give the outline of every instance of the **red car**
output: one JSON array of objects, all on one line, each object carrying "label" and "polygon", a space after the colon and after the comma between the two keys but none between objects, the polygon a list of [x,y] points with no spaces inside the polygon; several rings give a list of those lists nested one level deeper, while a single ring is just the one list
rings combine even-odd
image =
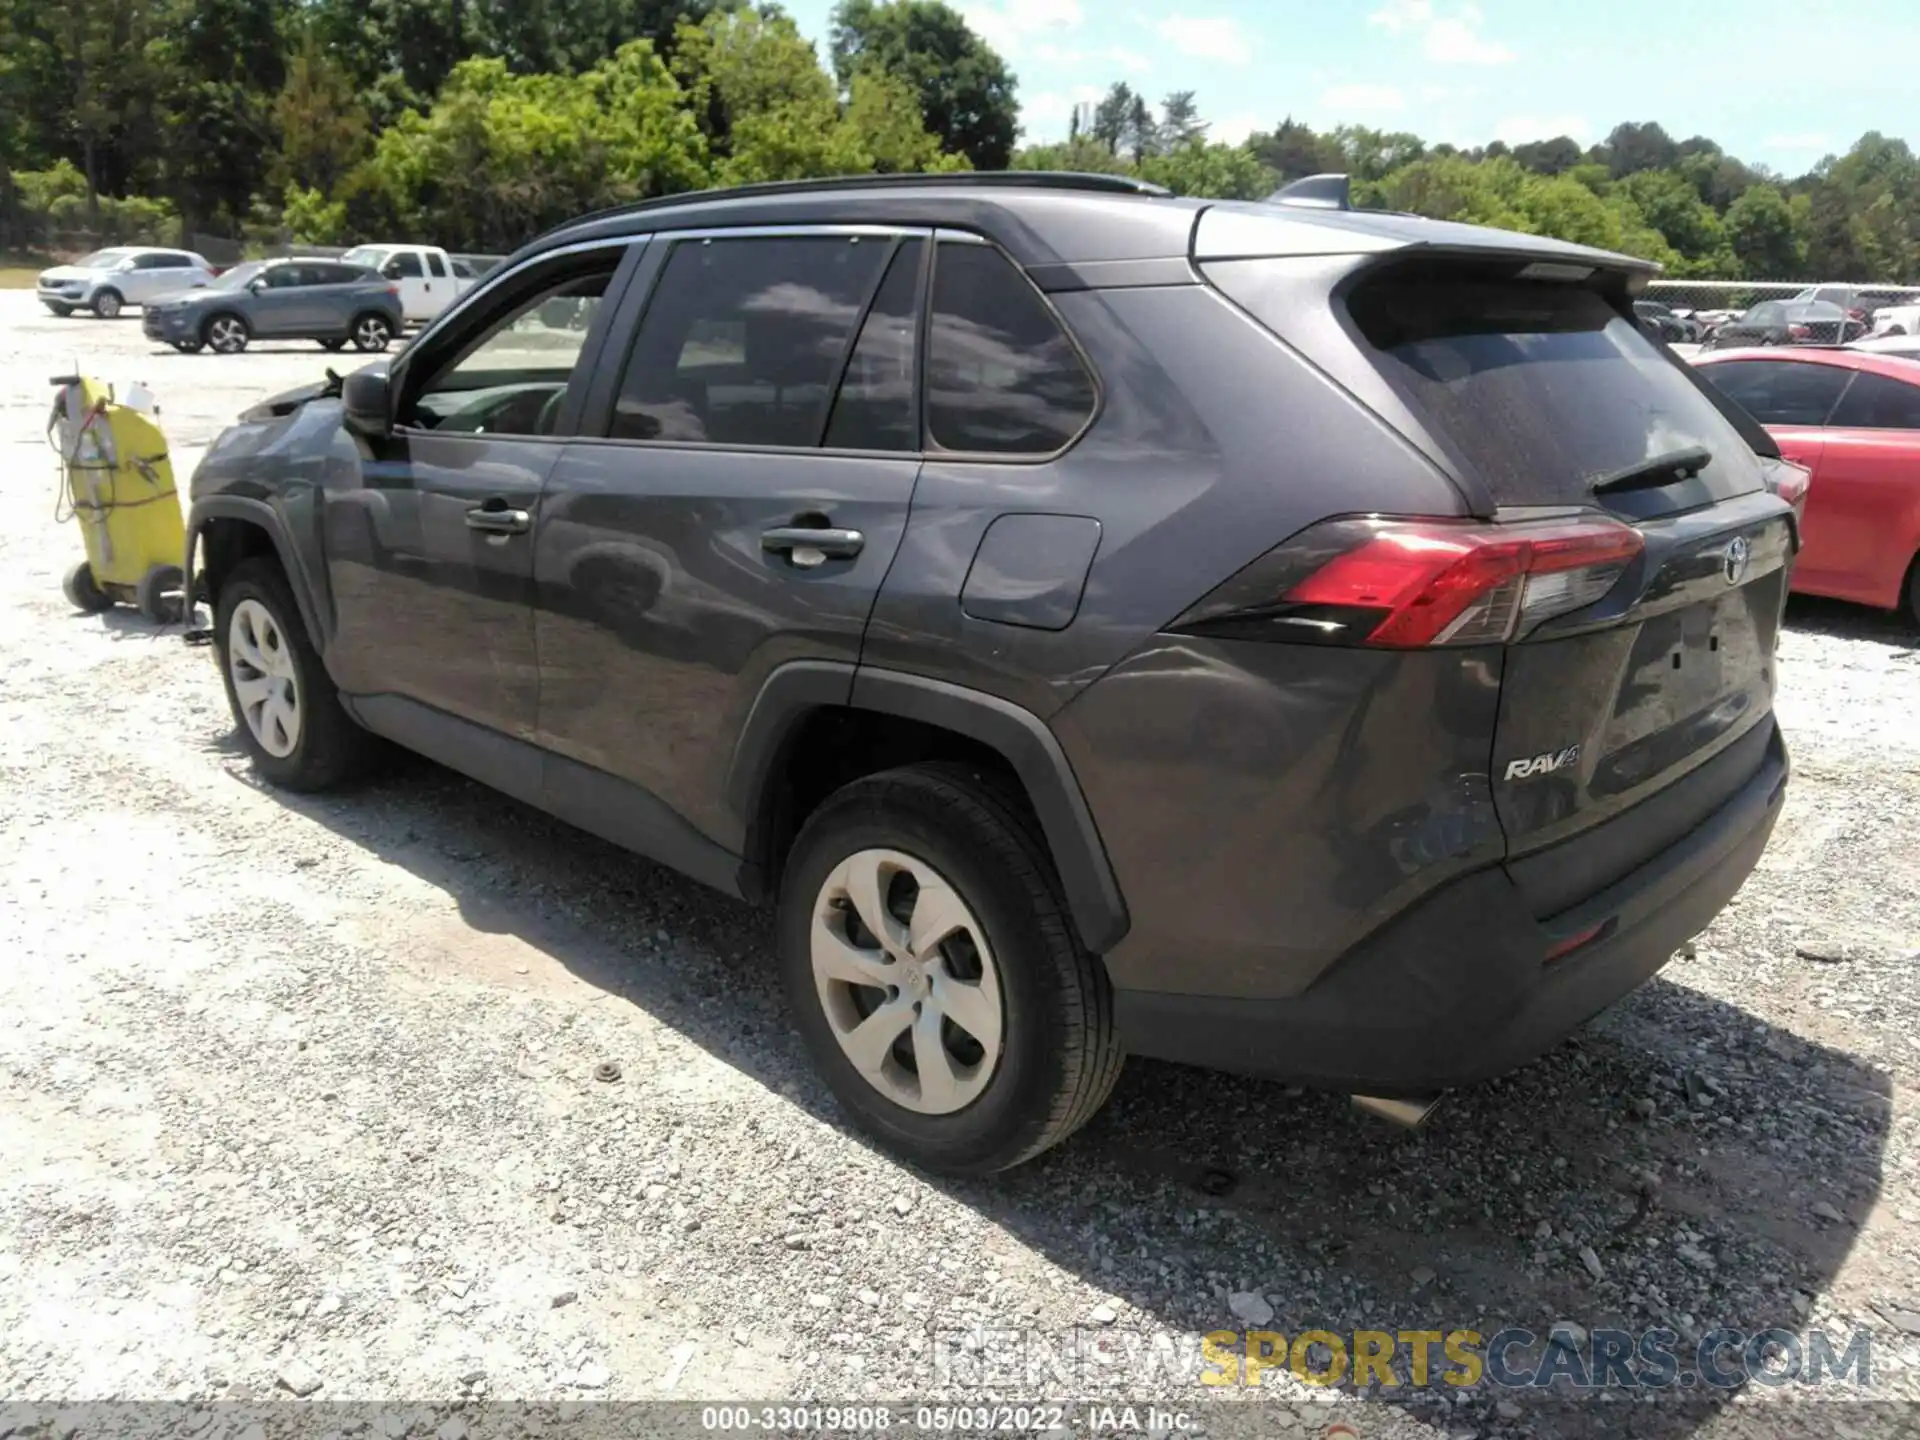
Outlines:
[{"label": "red car", "polygon": [[1806,467],[1813,475],[1805,506],[1803,544],[1790,584],[1795,592],[1827,596],[1888,609],[1902,608],[1920,626],[1920,361],[1899,356],[1848,350],[1746,349],[1700,357],[1700,371],[1769,429],[1786,457]]}]

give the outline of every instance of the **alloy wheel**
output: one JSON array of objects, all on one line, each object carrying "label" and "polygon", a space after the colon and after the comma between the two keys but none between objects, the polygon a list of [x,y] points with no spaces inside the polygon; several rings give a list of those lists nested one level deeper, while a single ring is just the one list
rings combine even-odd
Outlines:
[{"label": "alloy wheel", "polygon": [[354,338],[356,346],[363,351],[374,352],[385,348],[391,338],[391,329],[384,320],[370,316],[362,319],[356,327]]},{"label": "alloy wheel", "polygon": [[247,338],[245,328],[240,321],[231,317],[219,317],[213,321],[208,330],[208,343],[218,353],[236,353],[244,348]]},{"label": "alloy wheel", "polygon": [[827,877],[815,900],[810,954],[815,986],[831,1031],[857,1072],[887,1100],[921,1114],[949,1114],[964,1108],[985,1091],[999,1063],[1004,1027],[999,972],[983,928],[955,887],[929,864],[892,849],[869,849],[848,856]]},{"label": "alloy wheel", "polygon": [[287,758],[298,744],[301,728],[301,694],[292,651],[280,623],[268,608],[254,599],[244,599],[235,607],[229,624],[227,658],[234,693],[245,724],[261,748],[275,758]]}]

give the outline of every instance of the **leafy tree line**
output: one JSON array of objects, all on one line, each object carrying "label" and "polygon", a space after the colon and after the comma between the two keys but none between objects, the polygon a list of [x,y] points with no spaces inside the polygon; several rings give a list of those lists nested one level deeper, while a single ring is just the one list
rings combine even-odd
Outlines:
[{"label": "leafy tree line", "polygon": [[1465,149],[1352,125],[1321,132],[1289,119],[1238,144],[1213,140],[1190,91],[1152,101],[1122,83],[1076,114],[1066,141],[1019,148],[1015,78],[1001,58],[943,0],[841,0],[822,57],[775,4],[727,0],[11,0],[0,0],[0,244],[80,229],[111,239],[157,239],[202,232],[327,242],[412,235],[460,249],[503,250],[569,216],[608,204],[713,185],[846,173],[1021,167],[1132,173],[1186,194],[1257,199],[1284,181],[1331,169],[1352,174],[1359,203],[1564,237],[1656,258],[1680,276],[1920,280],[1920,164],[1905,142],[1874,133],[1794,180],[1743,163],[1703,136],[1676,141],[1655,123],[1624,123],[1593,147],[1567,138]]}]

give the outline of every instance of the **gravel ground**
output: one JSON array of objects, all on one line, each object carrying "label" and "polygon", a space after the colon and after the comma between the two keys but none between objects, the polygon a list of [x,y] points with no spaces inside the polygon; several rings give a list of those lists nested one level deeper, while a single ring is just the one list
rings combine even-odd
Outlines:
[{"label": "gravel ground", "polygon": [[[41,440],[48,374],[73,365],[157,391],[181,480],[215,431],[252,398],[316,376],[328,358],[311,346],[259,347],[238,359],[153,352],[134,320],[59,322],[17,293],[0,294],[0,441],[22,524],[0,535],[0,586],[16,623],[0,634],[0,895],[0,1223],[0,1400],[345,1400],[836,1399],[1103,1397],[1186,1407],[1210,1433],[1405,1435],[1892,1433],[1920,1394],[1920,1200],[1913,1188],[1920,1051],[1920,639],[1863,610],[1795,604],[1783,646],[1781,711],[1798,769],[1773,846],[1735,905],[1661,978],[1525,1072],[1451,1099],[1418,1135],[1352,1116],[1340,1098],[1156,1064],[1133,1063],[1106,1113],[1065,1148],[991,1184],[936,1182],[895,1165],[844,1128],[781,1014],[765,917],[421,762],[352,793],[311,800],[261,790],[239,755],[209,656],[124,614],[75,617],[58,591],[81,537],[54,524],[55,467]],[[1495,1390],[1318,1391],[1273,1371],[1259,1391],[1200,1386],[1136,1363],[1060,1383],[964,1385],[1013,1329],[1102,1338],[1111,1349],[1245,1323],[1286,1332],[1586,1327],[1871,1332],[1872,1388],[1748,1385],[1735,1404],[1671,1390],[1660,1404],[1620,1392],[1554,1411]]]}]

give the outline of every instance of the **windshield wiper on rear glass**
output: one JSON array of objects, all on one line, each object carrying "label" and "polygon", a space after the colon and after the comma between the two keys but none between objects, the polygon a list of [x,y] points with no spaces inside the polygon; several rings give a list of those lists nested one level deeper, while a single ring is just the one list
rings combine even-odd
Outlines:
[{"label": "windshield wiper on rear glass", "polygon": [[1594,494],[1656,488],[1694,477],[1713,460],[1712,452],[1701,446],[1691,446],[1630,465],[1598,477],[1589,487]]}]

